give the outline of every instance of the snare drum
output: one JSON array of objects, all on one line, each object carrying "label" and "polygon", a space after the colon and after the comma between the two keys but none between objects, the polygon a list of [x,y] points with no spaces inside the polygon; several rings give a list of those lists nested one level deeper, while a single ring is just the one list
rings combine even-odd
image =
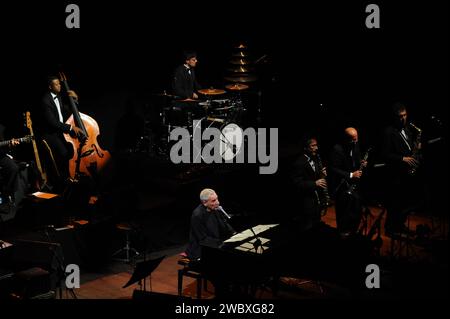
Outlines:
[{"label": "snare drum", "polygon": [[212,105],[215,107],[223,107],[229,105],[230,105],[230,100],[228,99],[215,99],[217,100],[212,100]]},{"label": "snare drum", "polygon": [[211,104],[212,106],[211,101],[203,101],[201,102],[200,102],[197,104],[205,110],[208,110],[211,106]]},{"label": "snare drum", "polygon": [[230,113],[234,107],[229,99],[222,99],[220,100],[213,100],[212,102],[212,106],[209,110],[208,115],[214,117],[218,118],[227,119],[230,117]]}]

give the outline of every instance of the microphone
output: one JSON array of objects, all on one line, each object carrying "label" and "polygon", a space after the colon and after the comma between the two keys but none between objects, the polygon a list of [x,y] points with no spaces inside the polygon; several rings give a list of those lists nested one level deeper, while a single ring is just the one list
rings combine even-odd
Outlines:
[{"label": "microphone", "polygon": [[229,219],[231,219],[231,216],[226,213],[222,207],[223,206],[219,206],[218,209]]}]

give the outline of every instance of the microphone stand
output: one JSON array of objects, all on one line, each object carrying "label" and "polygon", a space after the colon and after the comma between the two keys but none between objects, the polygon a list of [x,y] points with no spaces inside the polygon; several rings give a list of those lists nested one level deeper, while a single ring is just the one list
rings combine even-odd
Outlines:
[{"label": "microphone stand", "polygon": [[220,206],[216,209],[222,213],[222,216],[223,216],[227,217],[225,218],[222,217],[222,219],[229,231],[234,235],[236,232],[232,226],[228,221],[231,220],[231,216],[225,212],[221,206]]}]

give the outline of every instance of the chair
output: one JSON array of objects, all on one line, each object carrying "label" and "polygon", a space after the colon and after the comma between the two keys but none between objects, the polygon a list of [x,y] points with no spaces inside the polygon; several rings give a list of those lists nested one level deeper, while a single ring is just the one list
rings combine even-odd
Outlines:
[{"label": "chair", "polygon": [[196,268],[192,266],[191,262],[188,258],[183,258],[179,259],[178,264],[184,267],[178,270],[178,295],[182,297],[183,279],[184,276],[196,279],[197,287],[197,298],[201,300],[202,284],[203,280],[203,287],[206,292],[207,290],[207,281],[198,269],[194,269]]},{"label": "chair", "polygon": [[134,231],[134,228],[130,225],[125,223],[121,223],[116,225],[116,229],[125,232],[125,246],[116,251],[112,256],[114,257],[115,256],[123,254],[125,258],[114,258],[114,260],[128,263],[132,261],[133,260],[131,259],[141,254],[137,250],[131,246],[130,234]]}]

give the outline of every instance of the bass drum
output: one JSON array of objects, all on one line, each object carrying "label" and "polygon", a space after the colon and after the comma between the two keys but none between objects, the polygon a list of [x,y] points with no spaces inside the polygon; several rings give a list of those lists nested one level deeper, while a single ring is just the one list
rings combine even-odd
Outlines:
[{"label": "bass drum", "polygon": [[208,117],[206,121],[207,125],[205,129],[212,128],[217,128],[220,132],[219,145],[220,155],[223,161],[233,161],[233,160],[241,150],[243,143],[243,130],[238,124],[234,123],[229,123],[221,119]]}]

